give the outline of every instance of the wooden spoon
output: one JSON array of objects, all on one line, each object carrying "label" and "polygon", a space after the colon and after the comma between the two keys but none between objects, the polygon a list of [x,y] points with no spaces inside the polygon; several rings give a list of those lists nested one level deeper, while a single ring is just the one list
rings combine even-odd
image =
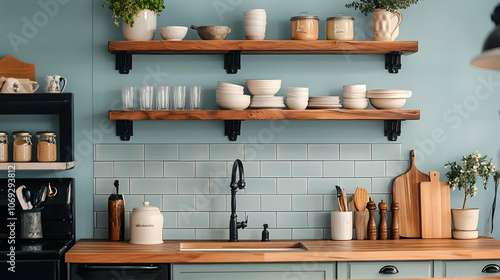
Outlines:
[{"label": "wooden spoon", "polygon": [[347,212],[348,210],[348,206],[346,192],[344,188],[343,190],[343,194],[342,198],[344,199],[342,199],[344,206],[343,204],[343,209],[345,210],[342,210]]},{"label": "wooden spoon", "polygon": [[368,199],[368,195],[366,189],[358,187],[357,187],[354,194],[354,202],[356,207],[358,211],[365,211]]}]

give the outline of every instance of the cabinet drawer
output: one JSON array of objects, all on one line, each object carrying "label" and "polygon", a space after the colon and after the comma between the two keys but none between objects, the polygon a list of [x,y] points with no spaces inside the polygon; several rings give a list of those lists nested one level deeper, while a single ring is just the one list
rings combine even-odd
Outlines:
[{"label": "cabinet drawer", "polygon": [[482,260],[460,261],[444,261],[443,264],[444,277],[467,277],[496,276],[500,276],[500,262],[499,258],[494,260]]},{"label": "cabinet drawer", "polygon": [[337,262],[337,279],[377,279],[410,278],[429,278],[433,277],[433,261],[383,261],[379,262]]}]

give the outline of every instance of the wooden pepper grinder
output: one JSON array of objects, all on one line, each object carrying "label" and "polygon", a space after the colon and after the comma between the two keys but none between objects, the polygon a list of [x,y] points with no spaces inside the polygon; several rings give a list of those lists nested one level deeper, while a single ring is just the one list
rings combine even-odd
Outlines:
[{"label": "wooden pepper grinder", "polygon": [[379,232],[379,239],[382,240],[386,240],[388,239],[387,234],[387,225],[386,216],[387,208],[387,204],[382,200],[379,204],[378,206],[380,211],[380,215]]},{"label": "wooden pepper grinder", "polygon": [[119,194],[119,181],[115,180],[114,184],[114,188],[112,193],[108,199],[108,237],[109,241],[123,241],[124,239],[125,213],[125,211],[123,195]]},{"label": "wooden pepper grinder", "polygon": [[368,239],[371,240],[376,240],[377,238],[377,231],[375,219],[374,214],[374,212],[376,208],[376,206],[372,198],[370,198],[370,200],[367,205],[367,207],[369,211],[368,232]]},{"label": "wooden pepper grinder", "polygon": [[400,239],[399,230],[399,203],[397,202],[392,202],[391,206],[392,214],[392,225],[391,227],[392,231],[391,235],[393,240],[398,240]]}]

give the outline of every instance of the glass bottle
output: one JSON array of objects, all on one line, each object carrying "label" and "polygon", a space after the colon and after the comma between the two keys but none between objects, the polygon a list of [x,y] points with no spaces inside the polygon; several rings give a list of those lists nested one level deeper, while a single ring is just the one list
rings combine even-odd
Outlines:
[{"label": "glass bottle", "polygon": [[55,162],[57,159],[56,133],[51,131],[42,131],[36,133],[37,141],[37,161],[42,162]]},{"label": "glass bottle", "polygon": [[30,162],[32,158],[32,135],[28,132],[22,131],[13,132],[13,162]]}]

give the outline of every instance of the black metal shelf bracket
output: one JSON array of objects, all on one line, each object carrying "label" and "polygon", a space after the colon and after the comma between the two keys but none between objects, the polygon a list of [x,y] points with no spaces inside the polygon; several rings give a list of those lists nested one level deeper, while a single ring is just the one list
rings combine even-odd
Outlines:
[{"label": "black metal shelf bracket", "polygon": [[238,70],[241,69],[241,51],[230,51],[229,53],[225,54],[224,55],[224,69],[226,69],[226,73],[229,74],[237,74]]},{"label": "black metal shelf bracket", "polygon": [[385,57],[385,69],[387,69],[389,73],[393,73],[397,74],[398,72],[401,68],[401,57],[402,53],[397,51],[393,51],[391,52],[386,54]]},{"label": "black metal shelf bracket", "polygon": [[129,72],[132,68],[132,54],[128,51],[120,51],[116,53],[116,67],[115,65],[116,70],[118,70],[120,74],[129,74]]},{"label": "black metal shelf bracket", "polygon": [[131,136],[133,136],[133,121],[129,120],[117,120],[116,123],[116,135],[119,136],[121,141],[129,141]]},{"label": "black metal shelf bracket", "polygon": [[387,136],[388,140],[391,141],[397,141],[398,136],[402,135],[401,134],[401,120],[384,120],[384,135]]},{"label": "black metal shelf bracket", "polygon": [[225,120],[225,136],[227,136],[230,142],[231,141],[236,141],[238,136],[240,135],[241,127],[241,120]]}]

